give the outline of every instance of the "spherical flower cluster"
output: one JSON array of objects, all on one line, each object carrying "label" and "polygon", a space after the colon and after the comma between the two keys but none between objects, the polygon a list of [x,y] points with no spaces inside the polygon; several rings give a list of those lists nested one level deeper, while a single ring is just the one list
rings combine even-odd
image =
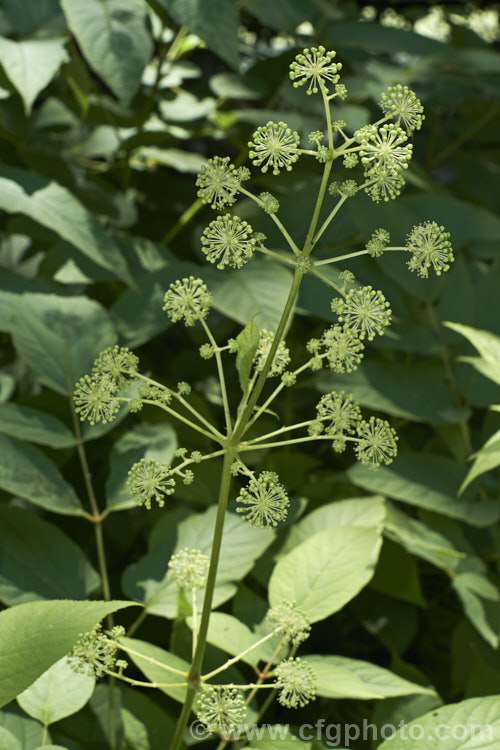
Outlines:
[{"label": "spherical flower cluster", "polygon": [[120,389],[124,387],[129,383],[128,378],[133,377],[137,374],[139,359],[126,347],[120,347],[117,345],[105,349],[94,362],[92,374],[96,376],[106,376]]},{"label": "spherical flower cluster", "polygon": [[115,642],[102,633],[100,624],[88,633],[83,634],[68,654],[68,661],[71,667],[75,672],[98,678],[102,676],[108,671],[112,671],[115,665],[117,647]]},{"label": "spherical flower cluster", "polygon": [[142,399],[155,402],[161,405],[168,405],[171,401],[173,396],[171,390],[165,387],[148,383],[141,383],[138,389],[138,395]]},{"label": "spherical flower cluster", "polygon": [[345,197],[351,197],[355,195],[359,188],[359,186],[355,180],[346,180],[341,182],[334,182],[330,184],[329,189],[329,193],[333,196],[339,195]]},{"label": "spherical flower cluster", "polygon": [[325,132],[318,130],[308,133],[308,141],[311,145],[315,145],[317,146],[323,142],[325,138]]},{"label": "spherical flower cluster", "polygon": [[394,429],[392,429],[387,421],[372,416],[368,421],[361,421],[357,427],[357,433],[359,440],[355,447],[355,451],[358,459],[361,463],[370,465],[373,468],[377,468],[381,463],[390,464],[397,453],[397,442],[398,438]]},{"label": "spherical flower cluster", "polygon": [[348,92],[347,87],[343,84],[337,84],[335,87],[335,92],[334,96],[340,99],[340,100],[344,100],[347,98]]},{"label": "spherical flower cluster", "polygon": [[178,588],[192,591],[205,587],[208,575],[209,561],[208,556],[203,553],[199,550],[191,550],[186,548],[172,556],[168,564],[168,577],[175,582]]},{"label": "spherical flower cluster", "polygon": [[252,228],[247,222],[238,217],[227,214],[212,221],[204,231],[201,240],[203,252],[209,262],[216,264],[218,269],[222,269],[226,266],[234,268],[240,268],[246,263],[253,253],[256,242]]},{"label": "spherical flower cluster", "polygon": [[390,241],[390,236],[388,231],[384,229],[377,229],[372,235],[366,246],[366,250],[371,257],[380,257],[383,253]]},{"label": "spherical flower cluster", "polygon": [[200,278],[195,278],[191,276],[175,282],[169,285],[169,290],[165,293],[163,309],[174,323],[183,319],[186,326],[192,326],[196,322],[203,319],[207,316],[212,304],[212,296],[207,287]]},{"label": "spherical flower cluster", "polygon": [[349,329],[345,329],[341,325],[336,324],[324,332],[322,339],[322,344],[325,350],[327,362],[331,370],[339,374],[352,372],[357,368],[363,357],[364,346],[357,333]]},{"label": "spherical flower cluster", "polygon": [[264,192],[259,194],[258,198],[259,198],[261,208],[268,214],[271,215],[277,213],[279,209],[279,202],[273,195],[268,192]]},{"label": "spherical flower cluster", "polygon": [[[274,333],[261,328],[258,346],[255,353],[255,367],[258,372],[262,371],[270,351],[272,343],[274,339]],[[273,362],[269,370],[267,377],[271,377],[279,375],[285,370],[290,361],[290,353],[284,342],[280,341],[278,348],[274,356]]]},{"label": "spherical flower cluster", "polygon": [[294,87],[298,87],[308,83],[307,94],[317,93],[318,87],[323,89],[327,84],[336,84],[340,78],[339,73],[343,64],[332,62],[336,56],[336,51],[328,51],[322,46],[304,50],[296,56],[294,61],[290,64],[290,78],[293,82]]},{"label": "spherical flower cluster", "polygon": [[229,157],[220,157],[216,156],[203,165],[195,183],[199,189],[197,194],[203,203],[210,204],[213,209],[220,209],[234,204],[238,192],[243,181],[249,179],[250,175],[249,170],[243,167],[237,168],[230,161]]},{"label": "spherical flower cluster", "polygon": [[288,512],[289,502],[288,495],[277,474],[269,471],[264,471],[257,477],[251,478],[246,488],[242,488],[236,501],[243,507],[238,507],[237,511],[251,526],[255,525],[264,528],[270,526],[275,526],[286,518]]},{"label": "spherical flower cluster", "polygon": [[391,309],[382,292],[374,290],[371,286],[366,286],[359,289],[351,289],[343,300],[334,300],[332,308],[339,314],[339,320],[345,329],[353,331],[361,339],[372,340],[376,334],[382,335],[386,327],[391,323]]},{"label": "spherical flower cluster", "polygon": [[435,222],[429,221],[414,227],[407,240],[407,248],[412,255],[408,265],[411,270],[417,272],[420,277],[427,278],[431,266],[438,276],[447,271],[454,259],[451,243],[449,242],[450,234]]},{"label": "spherical flower cluster", "polygon": [[412,155],[412,145],[407,143],[408,137],[403,129],[393,124],[388,124],[368,131],[366,139],[362,141],[362,148],[360,152],[361,161],[365,168],[380,167],[389,167],[397,169],[406,169]]},{"label": "spherical flower cluster", "polygon": [[241,694],[235,689],[229,687],[208,685],[204,684],[200,689],[196,706],[196,710],[199,720],[206,728],[208,732],[212,732],[228,738],[233,731],[237,730],[245,720],[246,714],[245,702]]},{"label": "spherical flower cluster", "polygon": [[302,707],[306,705],[315,698],[316,690],[316,679],[313,671],[307,663],[298,658],[290,658],[277,666],[275,672],[277,679],[277,685],[279,689],[278,699],[281,704],[290,708]]},{"label": "spherical flower cluster", "polygon": [[294,602],[284,601],[268,610],[266,618],[266,622],[270,630],[274,632],[279,632],[288,643],[297,646],[308,638],[310,633],[311,627],[309,622],[303,611]]},{"label": "spherical flower cluster", "polygon": [[275,175],[279,174],[281,169],[290,170],[299,157],[298,151],[300,142],[298,133],[292,130],[283,122],[276,123],[269,121],[266,125],[257,128],[248,144],[250,149],[249,157],[254,165],[260,167],[262,172],[266,173],[270,167]]},{"label": "spherical flower cluster", "polygon": [[361,414],[359,406],[350,395],[347,395],[342,391],[338,393],[334,391],[323,396],[320,400],[316,407],[318,420],[324,423],[326,433],[338,435],[353,434],[358,423],[361,419]]},{"label": "spherical flower cluster", "polygon": [[113,420],[119,409],[119,402],[116,395],[118,389],[116,383],[107,375],[84,375],[77,383],[74,390],[75,411],[80,417],[82,421],[88,420],[91,425],[102,422],[104,424]]},{"label": "spherical flower cluster", "polygon": [[421,101],[417,98],[415,93],[406,86],[398,84],[396,86],[388,87],[387,91],[381,95],[380,106],[384,114],[395,120],[397,126],[403,126],[409,134],[414,130],[419,130],[425,117],[423,114],[424,109]]},{"label": "spherical flower cluster", "polygon": [[387,201],[392,200],[399,196],[405,184],[405,180],[402,171],[390,166],[381,167],[377,166],[365,171],[365,192],[371,197],[374,202]]},{"label": "spherical flower cluster", "polygon": [[153,459],[147,460],[143,458],[132,466],[128,474],[127,487],[138,505],[144,505],[150,510],[153,499],[161,508],[165,503],[164,496],[173,494],[175,485],[175,481],[172,476],[168,465],[159,463]]},{"label": "spherical flower cluster", "polygon": [[343,166],[346,168],[350,169],[355,167],[358,163],[359,159],[357,154],[355,153],[349,153],[344,156],[343,161]]}]

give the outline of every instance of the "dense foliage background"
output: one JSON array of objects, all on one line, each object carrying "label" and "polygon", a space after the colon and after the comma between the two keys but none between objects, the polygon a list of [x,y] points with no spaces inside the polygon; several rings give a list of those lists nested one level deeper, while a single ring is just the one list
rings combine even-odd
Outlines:
[{"label": "dense foliage background", "polygon": [[[212,213],[197,200],[194,175],[208,157],[227,154],[242,164],[253,128],[269,119],[284,120],[303,135],[322,126],[320,103],[290,86],[287,69],[298,48],[318,43],[337,50],[350,96],[336,111],[354,129],[367,123],[385,87],[400,82],[412,86],[425,105],[426,121],[414,140],[415,153],[404,194],[395,202],[378,206],[361,194],[351,201],[318,250],[326,257],[361,247],[376,227],[386,227],[399,244],[417,221],[433,219],[450,231],[457,261],[448,275],[426,281],[409,274],[400,258],[356,259],[351,266],[358,279],[383,290],[396,315],[389,333],[370,344],[363,366],[350,376],[315,375],[281,402],[288,419],[308,419],[320,394],[340,385],[370,410],[390,417],[400,436],[400,456],[377,473],[325,451],[290,448],[266,458],[297,499],[298,514],[325,528],[336,501],[372,495],[386,496],[389,510],[382,553],[373,580],[343,611],[316,624],[306,650],[367,660],[439,693],[377,700],[320,698],[306,710],[308,720],[393,722],[415,718],[441,704],[500,692],[499,497],[496,472],[484,474],[456,497],[469,468],[467,458],[500,428],[498,386],[458,357],[474,353],[464,337],[442,325],[445,320],[500,334],[498,176],[500,138],[498,8],[451,3],[431,13],[426,3],[363,3],[296,0],[84,0],[5,0],[0,11],[0,209],[0,600],[5,607],[35,600],[104,598],[97,569],[95,526],[101,528],[113,598],[146,602],[149,614],[137,636],[167,648],[171,641],[172,598],[163,581],[179,523],[184,522],[185,545],[201,546],[218,487],[218,465],[200,466],[193,486],[180,488],[165,511],[137,509],[125,486],[128,468],[142,456],[168,458],[178,444],[197,449],[190,436],[149,411],[123,417],[119,423],[80,430],[69,408],[73,385],[103,348],[117,342],[135,348],[145,368],[167,384],[189,379],[206,409],[219,409],[211,363],[199,359],[200,334],[169,325],[160,304],[169,282],[195,272],[206,280],[215,295],[218,336],[233,337],[255,312],[261,328],[275,327],[291,282],[288,269],[259,258],[240,271],[217,271],[203,263],[199,238]],[[266,585],[276,557],[313,532],[305,525],[248,541],[228,535],[226,552],[235,596],[222,607],[251,627],[266,610]],[[175,700],[122,691],[124,746],[136,750],[163,748],[179,708]],[[314,160],[301,160],[292,173],[275,177],[254,173],[253,185],[278,195],[284,224],[298,238],[305,233],[319,177]],[[51,740],[72,750],[107,747],[106,688],[100,685],[84,710],[49,727]],[[308,278],[301,291],[297,321],[288,338],[296,352],[331,319],[328,288]],[[0,711],[0,723],[28,750],[39,746],[42,726],[13,702]],[[279,247],[274,227],[243,202],[237,211]],[[266,720],[299,723],[300,719],[277,706]],[[102,520],[89,502],[84,463],[88,466]],[[176,632],[177,653],[187,651],[186,625]],[[119,621],[129,625],[137,614],[131,609],[120,614]],[[215,664],[221,655],[212,644],[208,656]]]}]

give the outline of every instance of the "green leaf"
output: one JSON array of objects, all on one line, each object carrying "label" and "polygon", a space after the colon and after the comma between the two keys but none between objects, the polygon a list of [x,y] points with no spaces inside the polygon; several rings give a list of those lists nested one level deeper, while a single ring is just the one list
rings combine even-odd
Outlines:
[{"label": "green leaf", "polygon": [[499,641],[500,605],[500,595],[498,589],[486,576],[476,572],[464,572],[454,577],[451,584],[461,600],[466,615],[474,626],[483,637],[494,649],[498,648]]},{"label": "green leaf", "polygon": [[362,498],[351,498],[327,504],[317,508],[291,527],[289,535],[282,549],[281,554],[287,553],[312,536],[326,529],[348,526],[371,527],[383,526],[386,513],[385,500],[382,496],[374,496]]},{"label": "green leaf", "polygon": [[230,72],[223,72],[212,76],[209,81],[209,85],[214,94],[219,97],[242,100],[253,100],[262,98],[265,93],[264,87],[258,85],[251,80]]},{"label": "green leaf", "polygon": [[[148,612],[173,619],[177,613],[177,590],[175,585],[167,576],[167,565],[171,555],[185,548],[198,549],[209,556],[211,551],[216,512],[216,506],[211,506],[205,513],[193,515],[179,523],[173,515],[168,514],[157,524],[152,533],[150,552],[137,563],[130,566],[124,573],[123,586],[128,595],[144,602]],[[234,513],[227,513],[225,522],[213,604],[214,609],[234,595],[236,588],[235,583],[245,577],[253,566],[255,561],[274,540],[275,534],[273,530],[251,527]],[[204,589],[197,593],[197,604],[200,608],[203,603]]]},{"label": "green leaf", "polygon": [[140,85],[143,71],[152,53],[153,45],[148,26],[144,3],[139,0],[85,0],[84,4],[77,0],[61,0],[61,5],[67,19],[69,28],[75,37],[84,56],[92,68],[120,100],[126,104],[130,102]]},{"label": "green leaf", "polygon": [[304,611],[311,622],[321,620],[338,611],[349,601],[356,596],[369,581],[373,575],[381,545],[381,529],[345,526],[319,532],[308,539],[278,561],[272,574],[269,585],[269,599],[272,607],[285,600],[296,602]]},{"label": "green leaf", "polygon": [[2,167],[0,171],[0,209],[15,214],[21,213],[54,232],[67,241],[98,265],[112,272],[117,277],[134,287],[135,283],[128,270],[126,261],[115,242],[104,230],[98,221],[71,192],[57,183],[39,175],[22,169]]},{"label": "green leaf", "polygon": [[444,325],[462,335],[469,340],[478,351],[485,362],[492,366],[491,372],[495,373],[495,382],[500,383],[500,337],[490,332],[455,323],[445,322]]},{"label": "green leaf", "polygon": [[174,737],[176,723],[174,717],[167,713],[164,707],[148,696],[135,689],[121,685],[121,716],[125,739],[132,750],[165,750],[165,737]]},{"label": "green leaf", "polygon": [[34,600],[64,598],[83,599],[99,585],[99,576],[89,563],[81,549],[57,527],[37,517],[32,512],[5,505],[0,505],[0,546],[2,550],[2,562],[0,568],[0,600],[9,605],[13,605]]},{"label": "green leaf", "polygon": [[422,750],[422,738],[425,738],[424,744],[431,743],[441,750],[496,750],[500,737],[500,695],[491,696],[471,699],[438,708],[407,724],[379,746],[379,750]]},{"label": "green leaf", "polygon": [[454,395],[450,387],[443,381],[441,368],[425,364],[413,364],[410,369],[406,363],[379,361],[365,361],[362,367],[352,373],[341,375],[322,374],[317,381],[321,392],[329,392],[333,389],[344,390],[352,395],[361,406],[406,419],[438,425],[464,422],[470,414],[468,409],[455,407],[454,402]]},{"label": "green leaf", "polygon": [[33,103],[38,95],[54,77],[63,63],[68,59],[65,47],[66,40],[57,38],[49,39],[15,41],[0,37],[0,61],[7,76],[20,94],[23,100],[26,113],[30,113]]},{"label": "green leaf", "polygon": [[495,434],[491,436],[481,449],[474,455],[474,462],[460,488],[461,494],[471,482],[479,476],[487,472],[500,466],[500,429]]},{"label": "green leaf", "polygon": [[83,601],[57,600],[55,601],[32,602],[19,605],[0,612],[0,643],[5,644],[0,653],[0,672],[2,679],[0,686],[0,707],[8,703],[27,688],[53,664],[67,654],[78,640],[81,634],[89,631],[103,618],[109,614],[125,607],[133,606],[132,602],[116,601]]},{"label": "green leaf", "polygon": [[126,647],[135,650],[136,654],[125,652],[126,659],[131,659],[150,681],[170,684],[177,683],[182,687],[176,688],[158,688],[163,692],[178,701],[183,703],[186,691],[185,685],[187,681],[182,676],[175,674],[148,660],[153,660],[187,673],[190,667],[189,663],[177,656],[157,646],[140,640],[124,637],[119,640]]},{"label": "green leaf", "polygon": [[2,727],[0,727],[0,750],[23,750],[21,745],[17,738],[9,731]]},{"label": "green leaf", "polygon": [[111,468],[110,475],[107,482],[107,504],[109,509],[113,511],[136,507],[137,505],[133,497],[129,492],[126,484],[129,471],[133,464],[143,458],[148,459],[153,459],[160,463],[170,464],[177,447],[177,438],[174,428],[168,423],[151,424],[143,423],[126,433],[114,444],[110,458]]},{"label": "green leaf", "polygon": [[[288,725],[274,725],[270,727],[263,727],[259,730],[254,731],[257,737],[252,740],[250,747],[256,750],[309,750],[313,747],[310,741],[303,742],[295,735],[291,731]],[[315,729],[310,729],[306,725],[304,734],[308,734],[313,738],[316,734]],[[344,750],[342,747],[337,750]]]},{"label": "green leaf", "polygon": [[218,285],[211,284],[214,298],[214,305],[218,310],[232,319],[244,325],[255,316],[260,329],[275,331],[279,322],[292,282],[292,274],[280,265],[273,263],[255,261],[245,267],[234,272],[230,272],[223,275]]},{"label": "green leaf", "polygon": [[39,720],[45,727],[79,711],[89,700],[94,690],[96,678],[83,674],[76,673],[64,657],[54,664],[23,692],[17,696],[17,702],[28,715]]},{"label": "green leaf", "polygon": [[374,471],[361,464],[355,464],[345,472],[350,481],[368,491],[382,493],[392,498],[454,518],[462,520],[473,526],[488,526],[500,517],[500,505],[495,501],[486,499],[475,502],[467,500],[458,500],[456,496],[462,475],[461,465],[447,457],[432,454],[407,452],[399,454],[396,461],[389,466],[382,466]]},{"label": "green leaf", "polygon": [[11,331],[15,347],[20,355],[34,371],[39,381],[60,393],[72,396],[74,385],[79,378],[91,370],[94,360],[102,350],[116,343],[116,334],[112,323],[105,309],[98,303],[85,297],[69,297],[27,293],[21,297],[12,317]]},{"label": "green leaf", "polygon": [[35,504],[48,510],[66,515],[84,515],[84,510],[72,486],[66,483],[53,463],[40,450],[15,439],[0,435],[0,488],[14,495],[25,498]]},{"label": "green leaf", "polygon": [[75,445],[75,437],[71,430],[57,418],[43,411],[26,406],[10,403],[0,405],[0,433],[23,440],[49,446],[53,448],[67,448]]},{"label": "green leaf", "polygon": [[[0,723],[1,727],[10,732],[16,737],[21,744],[22,750],[31,750],[38,747],[42,741],[43,737],[43,728],[40,723],[30,718],[21,711],[16,704],[11,704],[8,710],[0,710]],[[46,741],[51,742],[50,730],[47,734]]]},{"label": "green leaf", "polygon": [[199,36],[213,52],[223,59],[234,68],[238,68],[239,64],[238,38],[239,18],[237,7],[233,0],[211,0],[208,5],[205,0],[159,0],[178,25],[187,27],[189,31]]},{"label": "green leaf", "polygon": [[246,395],[255,354],[259,344],[260,334],[259,328],[252,318],[236,338],[238,349],[236,357],[236,366],[242,391],[244,395]]},{"label": "green leaf", "polygon": [[430,528],[420,521],[410,516],[388,501],[387,506],[387,518],[384,532],[389,538],[405,547],[407,551],[424,559],[436,566],[448,570],[453,569],[465,554],[456,549],[453,545],[445,536]]},{"label": "green leaf", "polygon": [[[207,642],[215,646],[233,657],[238,655],[255,644],[263,635],[256,635],[243,623],[231,615],[220,612],[212,612],[209,623],[207,638]],[[259,646],[244,656],[241,660],[250,665],[254,666],[258,663],[259,659],[263,658]],[[192,620],[191,617],[187,620],[189,627],[192,627]]]},{"label": "green leaf", "polygon": [[369,700],[386,698],[392,696],[398,696],[416,694],[429,694],[434,695],[436,691],[408,681],[394,674],[388,670],[368,662],[339,656],[321,655],[307,655],[305,659],[315,674],[317,682],[316,692],[318,696],[337,699],[342,698]]}]

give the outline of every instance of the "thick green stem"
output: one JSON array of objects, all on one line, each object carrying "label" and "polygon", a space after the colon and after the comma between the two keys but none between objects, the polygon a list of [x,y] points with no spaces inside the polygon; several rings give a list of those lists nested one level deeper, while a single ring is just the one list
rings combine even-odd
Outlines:
[{"label": "thick green stem", "polygon": [[185,701],[178,722],[170,750],[178,750],[182,745],[183,734],[189,720],[194,699],[199,685],[203,660],[214,593],[226,512],[229,495],[231,479],[231,467],[234,457],[233,451],[229,448],[224,456],[219,494],[217,511],[209,569],[201,618],[198,634],[197,645],[188,677],[188,686]]}]

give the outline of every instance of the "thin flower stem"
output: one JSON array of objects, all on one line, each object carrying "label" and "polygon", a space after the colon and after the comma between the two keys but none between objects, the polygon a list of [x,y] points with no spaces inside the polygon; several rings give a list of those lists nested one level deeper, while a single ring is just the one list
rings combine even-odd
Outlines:
[{"label": "thin flower stem", "polygon": [[256,247],[256,250],[272,257],[276,258],[280,261],[285,263],[289,265],[295,266],[295,262],[289,258],[276,252],[275,252],[263,247]]},{"label": "thin flower stem", "polygon": [[[221,434],[220,437],[213,432],[208,432],[174,410],[167,406],[156,401],[145,399],[141,399],[142,403],[155,406],[165,411],[172,416],[190,427],[194,430],[202,434],[211,439],[222,443],[224,439]],[[135,399],[117,396],[117,400],[123,402],[129,402]]]},{"label": "thin flower stem", "polygon": [[328,140],[330,153],[334,154],[333,153],[333,136],[331,124],[331,116],[329,100],[326,89],[326,87],[321,80],[320,84],[323,102],[324,106],[327,125]]},{"label": "thin flower stem", "polygon": [[[338,256],[314,262],[314,267],[328,264],[332,264],[349,259],[369,254],[365,248],[364,250],[358,251],[340,256]],[[394,251],[406,251],[409,249],[405,246],[392,247],[386,247],[383,251],[384,253]]]},{"label": "thin flower stem", "polygon": [[177,221],[163,236],[159,243],[163,246],[168,246],[171,241],[176,237],[189,222],[198,212],[202,208],[203,204],[200,199],[196,199],[184,212]]},{"label": "thin flower stem", "polygon": [[164,688],[184,688],[184,685],[181,683],[161,683],[141,681],[136,679],[130,678],[117,672],[107,671],[106,670],[106,674],[115,678],[123,681],[133,686],[139,687],[150,688],[154,689],[157,688],[159,689]]},{"label": "thin flower stem", "polygon": [[227,392],[224,372],[221,355],[216,342],[205,320],[203,318],[201,322],[207,336],[214,351],[215,355],[221,390],[226,424],[227,435],[230,436],[232,431],[232,426],[230,410]]},{"label": "thin flower stem", "polygon": [[138,378],[154,386],[162,388],[167,391],[192,414],[215,435],[217,435],[222,438],[223,436],[221,432],[211,423],[207,420],[190,404],[179,394],[170,389],[166,388],[156,381],[145,376],[137,372],[136,374]]},{"label": "thin flower stem", "polygon": [[340,294],[343,296],[346,296],[344,290],[322,274],[322,273],[318,271],[314,268],[312,268],[311,271],[314,275],[320,279],[325,283],[333,288]]},{"label": "thin flower stem", "polygon": [[[253,417],[249,421],[245,430],[245,432],[254,424],[265,410],[286,386],[282,380],[279,385],[275,389],[266,400],[263,405],[259,407]],[[294,375],[298,375],[309,367],[311,361],[309,361],[303,365],[295,370],[292,374]]]},{"label": "thin flower stem", "polygon": [[204,681],[208,680],[225,670],[242,659],[247,654],[267,641],[278,633],[278,631],[273,631],[252,645],[236,656],[226,661],[222,666],[203,676],[202,679]]},{"label": "thin flower stem", "polygon": [[340,436],[334,435],[319,435],[317,436],[309,436],[302,438],[297,438],[289,440],[262,444],[244,445],[239,446],[241,451],[250,450],[258,450],[279,447],[283,447],[289,445],[322,440],[327,440],[332,441],[340,437],[344,440],[359,442],[360,438],[349,437],[344,435]]},{"label": "thin flower stem", "polygon": [[[301,252],[282,223],[275,214],[268,214],[278,228],[289,245],[295,255],[298,256]],[[258,197],[249,191],[242,187],[239,188],[240,192],[248,197],[256,203],[261,207],[261,202]]]},{"label": "thin flower stem", "polygon": [[148,657],[133,649],[123,644],[118,640],[116,644],[119,649],[124,652],[137,657],[144,661],[145,661],[156,666],[174,674],[176,674],[187,679],[188,673],[177,669],[163,663],[151,657]]},{"label": "thin flower stem", "polygon": [[308,426],[314,422],[319,420],[310,420],[294,424],[289,426],[285,426],[279,429],[245,442],[242,446],[243,447],[251,446],[261,441],[280,434],[302,428]]},{"label": "thin flower stem", "polygon": [[343,195],[338,201],[333,209],[323,223],[321,227],[316,235],[312,244],[312,248],[316,245],[320,238],[326,230],[342,206],[345,202],[349,196]]}]

